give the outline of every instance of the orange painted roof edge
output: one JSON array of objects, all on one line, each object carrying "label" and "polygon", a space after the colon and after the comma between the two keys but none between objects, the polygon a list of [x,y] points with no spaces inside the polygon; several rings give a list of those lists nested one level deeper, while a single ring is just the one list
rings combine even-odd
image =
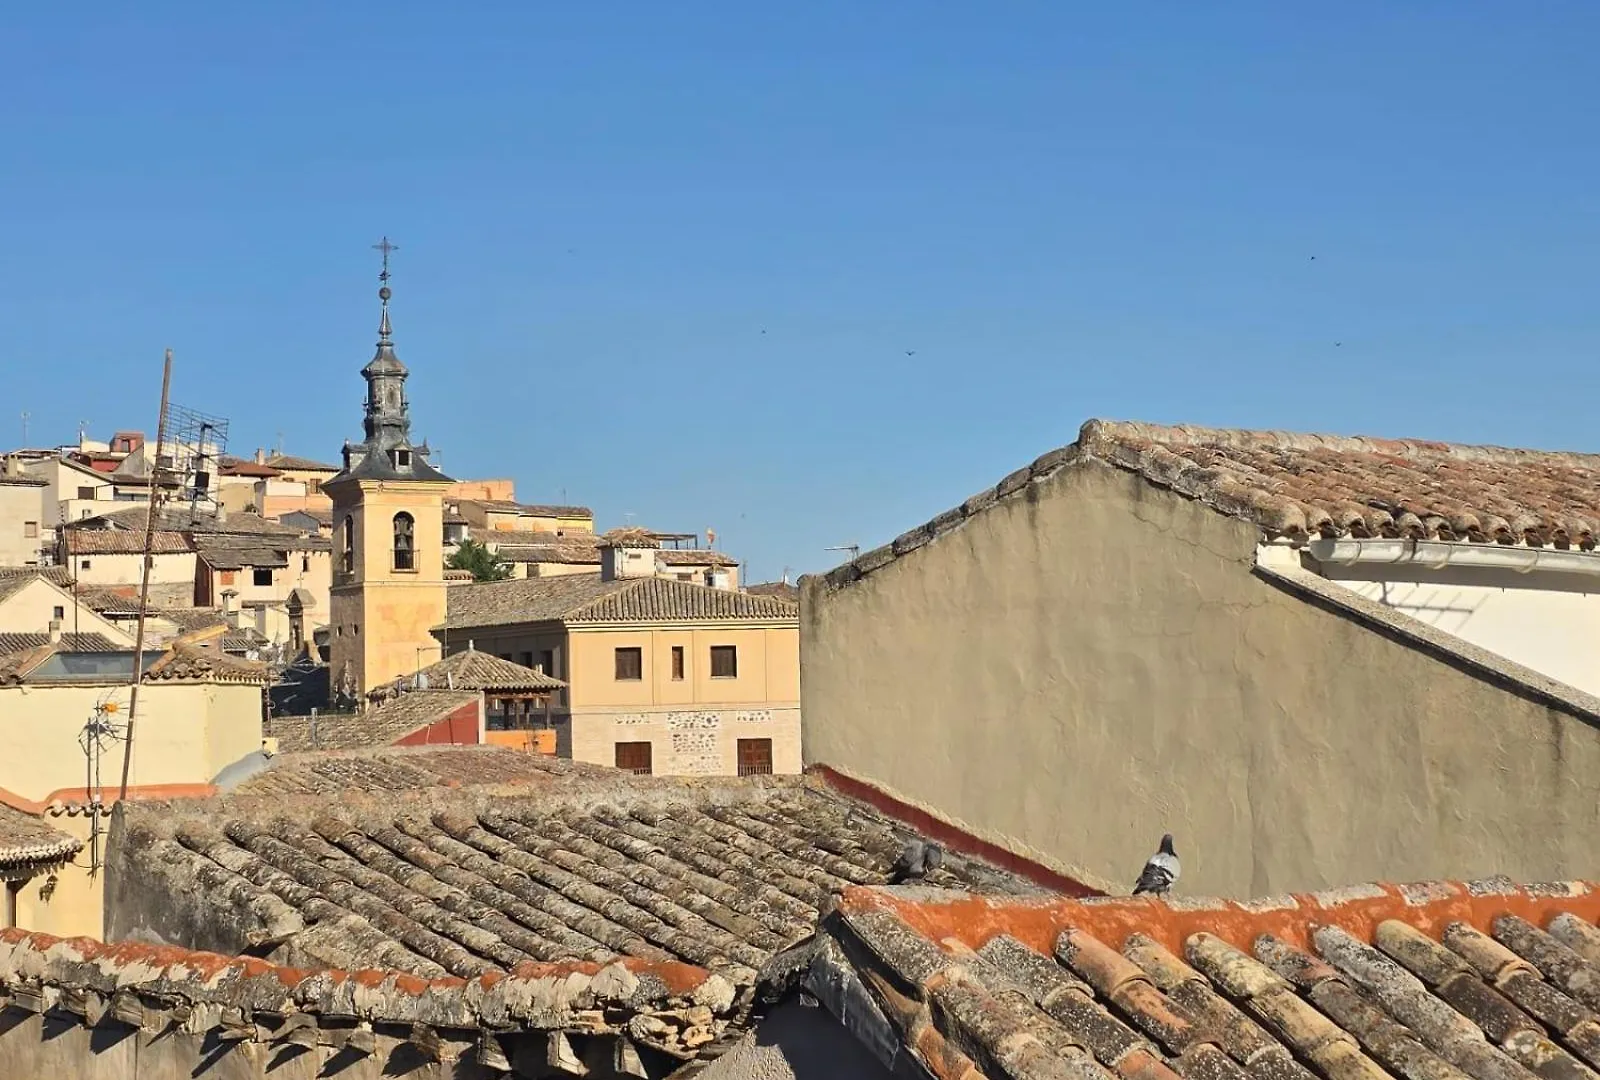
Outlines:
[{"label": "orange painted roof edge", "polygon": [[[31,814],[43,814],[53,806],[85,804],[91,801],[89,789],[77,786],[54,790],[39,800],[33,800],[0,786],[0,804]],[[184,798],[209,798],[218,794],[219,789],[213,784],[172,783],[131,786],[128,790],[128,799],[157,800]],[[106,806],[118,801],[113,797]]]},{"label": "orange painted roof edge", "polygon": [[1540,927],[1556,912],[1570,912],[1592,922],[1600,921],[1600,882],[1574,881],[1519,886],[1502,879],[1479,882],[1442,881],[1411,884],[1378,884],[1242,901],[1208,898],[1097,898],[1000,899],[969,894],[953,894],[949,899],[917,900],[888,888],[859,886],[846,890],[840,902],[841,913],[888,911],[933,941],[953,939],[975,950],[999,934],[1009,935],[1048,955],[1061,931],[1076,927],[1120,951],[1135,932],[1151,938],[1179,956],[1186,940],[1197,933],[1211,933],[1247,953],[1258,936],[1272,934],[1302,949],[1309,948],[1311,933],[1324,926],[1338,926],[1363,941],[1371,941],[1379,923],[1396,919],[1436,939],[1450,923],[1463,922],[1487,933],[1500,915],[1516,915]]},{"label": "orange painted roof edge", "polygon": [[818,763],[807,767],[807,772],[820,778],[830,788],[848,797],[867,804],[956,852],[977,857],[992,865],[1049,890],[1070,897],[1093,897],[1106,895],[1101,890],[993,842],[971,834],[924,809],[899,799],[866,780],[849,775],[832,766]]}]

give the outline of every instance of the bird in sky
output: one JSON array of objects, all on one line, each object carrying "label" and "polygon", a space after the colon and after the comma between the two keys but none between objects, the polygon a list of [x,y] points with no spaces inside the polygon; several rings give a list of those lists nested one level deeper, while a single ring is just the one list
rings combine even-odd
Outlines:
[{"label": "bird in sky", "polygon": [[1180,877],[1181,865],[1173,847],[1173,838],[1171,834],[1164,834],[1158,852],[1148,859],[1133,889],[1133,895],[1148,894],[1163,896]]},{"label": "bird in sky", "polygon": [[900,884],[910,881],[919,881],[942,864],[943,848],[936,842],[913,839],[906,843],[890,872],[890,884]]},{"label": "bird in sky", "polygon": [[905,354],[909,357],[915,355],[915,350],[907,350]]}]

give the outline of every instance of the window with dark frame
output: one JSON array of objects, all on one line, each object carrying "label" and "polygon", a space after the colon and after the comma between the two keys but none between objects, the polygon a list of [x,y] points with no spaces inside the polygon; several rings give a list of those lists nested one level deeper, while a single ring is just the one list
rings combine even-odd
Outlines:
[{"label": "window with dark frame", "polygon": [[617,647],[615,651],[615,680],[620,681],[637,681],[642,679],[642,649],[638,647]]},{"label": "window with dark frame", "polygon": [[554,650],[547,649],[540,652],[537,666],[543,673],[552,677],[558,677],[555,668],[555,657]]},{"label": "window with dark frame", "polygon": [[91,486],[77,488],[77,498],[80,500],[87,500],[91,501],[95,499],[96,489]]},{"label": "window with dark frame", "polygon": [[393,569],[403,571],[415,570],[414,531],[414,518],[404,511],[396,514],[393,520]]},{"label": "window with dark frame", "polygon": [[652,753],[652,744],[647,741],[615,743],[615,754],[614,761],[617,768],[641,775],[651,775],[653,770]]},{"label": "window with dark frame", "polygon": [[260,587],[270,587],[273,583],[273,572],[271,568],[253,568],[253,585]]},{"label": "window with dark frame", "polygon": [[37,538],[39,535],[39,523],[36,521],[24,521],[24,538]]},{"label": "window with dark frame", "polygon": [[53,619],[60,620],[64,619],[65,614],[65,610],[64,606],[53,606]]},{"label": "window with dark frame", "polygon": [[711,668],[710,673],[712,678],[737,678],[737,647],[729,645],[711,647],[710,652]]},{"label": "window with dark frame", "polygon": [[310,559],[309,555],[302,555],[302,573],[308,573],[310,570]]},{"label": "window with dark frame", "polygon": [[353,535],[354,529],[353,516],[347,515],[344,520],[342,530],[342,553],[341,568],[343,573],[348,574],[353,573],[354,565],[354,542]]},{"label": "window with dark frame", "polygon": [[80,561],[80,569],[86,570],[91,568],[91,560],[86,558]]},{"label": "window with dark frame", "polygon": [[685,649],[681,646],[671,646],[671,679],[675,681],[682,681],[685,676]]},{"label": "window with dark frame", "polygon": [[773,774],[772,753],[772,742],[770,738],[742,738],[737,740],[737,772],[738,776],[769,775]]}]

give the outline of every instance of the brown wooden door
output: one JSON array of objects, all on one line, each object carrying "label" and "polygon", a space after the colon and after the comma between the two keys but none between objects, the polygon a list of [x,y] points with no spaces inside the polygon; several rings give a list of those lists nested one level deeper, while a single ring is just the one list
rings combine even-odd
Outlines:
[{"label": "brown wooden door", "polygon": [[739,776],[768,775],[773,774],[772,751],[772,740],[767,738],[737,740],[737,770]]},{"label": "brown wooden door", "polygon": [[627,770],[636,774],[649,775],[653,770],[651,742],[646,741],[639,742],[615,742],[615,764],[617,768]]}]

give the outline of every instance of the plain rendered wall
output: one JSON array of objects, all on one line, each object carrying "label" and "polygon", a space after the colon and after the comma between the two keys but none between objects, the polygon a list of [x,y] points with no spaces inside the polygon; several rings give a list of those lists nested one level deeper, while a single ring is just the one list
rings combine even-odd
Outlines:
[{"label": "plain rendered wall", "polygon": [[[0,477],[0,566],[18,566],[37,565],[41,563],[41,547],[46,544],[56,524],[54,506],[46,513],[46,487],[33,484],[8,483]],[[33,523],[34,536],[26,535],[26,524]]]},{"label": "plain rendered wall", "polygon": [[809,1007],[790,1002],[778,1006],[750,1033],[699,1073],[703,1080],[887,1080],[892,1074],[837,1020],[821,1007]]},{"label": "plain rendered wall", "polygon": [[1521,575],[1513,571],[1441,570],[1419,581],[1419,571],[1366,566],[1342,567],[1323,563],[1318,572],[1363,596],[1591,694],[1600,694],[1600,581],[1536,572]]},{"label": "plain rendered wall", "polygon": [[[130,785],[206,784],[224,767],[261,747],[261,687],[247,684],[180,683],[151,682],[141,688]],[[0,757],[0,787],[34,802],[63,789],[83,790],[86,782],[86,757],[77,739],[99,704],[112,700],[121,707],[116,717],[125,722],[130,688],[124,685],[0,686],[0,735],[7,750]],[[114,790],[120,779],[124,742],[111,740],[101,755],[101,783]]]},{"label": "plain rendered wall", "polygon": [[117,625],[104,618],[43,578],[39,577],[0,603],[0,633],[42,633],[47,631],[58,607],[63,613],[61,630],[65,633],[101,633],[116,644],[131,646],[134,637]]},{"label": "plain rendered wall", "polygon": [[[77,554],[68,556],[69,565],[75,580],[80,584],[98,586],[139,585],[141,580],[141,556],[136,551],[123,554]],[[186,586],[192,595],[196,577],[197,557],[192,551],[152,555],[150,581],[152,585]]]},{"label": "plain rendered wall", "polygon": [[845,588],[832,592],[821,578],[807,578],[801,613],[807,760],[841,767],[992,836],[1009,837],[1060,862],[1130,885],[1163,831],[1176,833],[1185,892],[1248,896],[1379,879],[1471,878],[1503,872],[1518,880],[1555,880],[1588,874],[1600,859],[1599,730],[1590,722],[1520,695],[1342,614],[1302,600],[1252,573],[1257,530],[1112,467],[1093,462],[1063,469]]},{"label": "plain rendered wall", "polygon": [[[56,814],[42,819],[52,828],[80,839],[85,844],[72,861],[29,879],[17,894],[17,927],[64,937],[85,936],[103,939],[103,872],[91,873],[90,818],[86,815]],[[105,840],[110,822],[109,811],[100,818],[100,858],[104,860]]]},{"label": "plain rendered wall", "polygon": [[[315,603],[306,611],[307,631],[328,625],[330,614],[330,594],[332,579],[332,553],[324,550],[288,550],[286,567],[272,568],[272,584],[259,586],[254,583],[254,568],[246,567],[235,571],[213,570],[201,562],[199,572],[202,579],[199,597],[202,606],[220,606],[223,590],[233,590],[240,606],[260,602],[283,605],[294,589],[300,588],[310,592]],[[269,616],[269,625],[262,631],[275,642],[289,640],[289,623],[287,612],[281,609]]]}]

